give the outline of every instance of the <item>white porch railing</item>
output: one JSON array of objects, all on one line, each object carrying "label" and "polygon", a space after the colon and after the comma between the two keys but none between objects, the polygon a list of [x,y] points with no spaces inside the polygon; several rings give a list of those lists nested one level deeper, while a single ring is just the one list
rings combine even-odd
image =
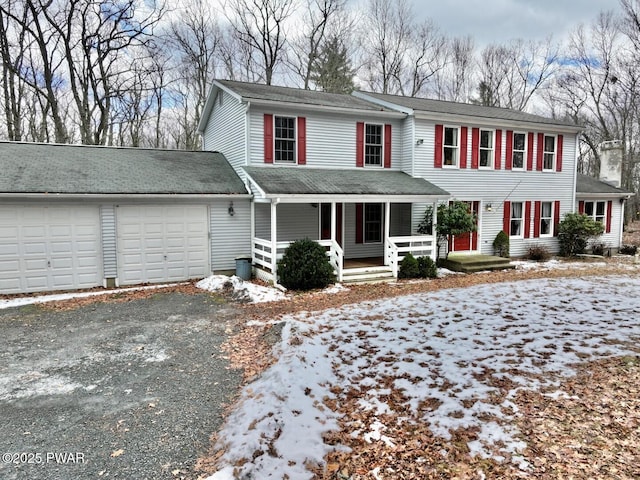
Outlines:
[{"label": "white porch railing", "polygon": [[[273,267],[283,256],[285,249],[294,242],[287,241],[283,242],[276,242],[275,263],[272,241],[254,237],[252,243],[252,265],[261,267],[257,272],[257,276],[263,280],[277,282],[277,273]],[[329,258],[330,263],[334,268],[336,273],[337,281],[342,281],[342,275],[344,254],[343,250],[337,242],[330,240],[317,240],[317,243],[326,248],[326,253]]]},{"label": "white porch railing", "polygon": [[421,236],[406,236],[388,237],[385,242],[385,264],[391,267],[395,277],[397,277],[400,263],[406,254],[410,253],[415,256],[429,256],[432,260],[436,261],[436,238],[432,235],[423,235]]}]

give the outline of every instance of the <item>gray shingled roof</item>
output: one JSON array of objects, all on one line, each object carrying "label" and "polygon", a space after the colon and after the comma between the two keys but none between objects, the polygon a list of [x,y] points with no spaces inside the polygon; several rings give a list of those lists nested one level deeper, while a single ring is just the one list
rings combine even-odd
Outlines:
[{"label": "gray shingled roof", "polygon": [[578,195],[583,194],[610,194],[613,196],[627,196],[631,194],[610,184],[589,176],[578,174],[576,186],[576,192]]},{"label": "gray shingled roof", "polygon": [[242,82],[227,80],[217,80],[217,82],[233,91],[244,99],[249,100],[262,100],[278,102],[324,106],[330,107],[349,108],[361,110],[378,111],[386,110],[393,111],[350,95],[329,93],[302,89]]},{"label": "gray shingled roof", "polygon": [[482,106],[473,104],[411,97],[365,92],[359,92],[362,94],[417,111],[424,112],[467,116],[491,119],[498,119],[510,121],[534,123],[573,127],[578,131],[583,129],[569,121],[549,118],[541,116],[504,108]]},{"label": "gray shingled roof", "polygon": [[73,194],[247,194],[244,184],[222,154],[213,152],[196,152],[167,150],[46,144],[0,142],[0,193],[50,193]]},{"label": "gray shingled roof", "polygon": [[352,169],[327,169],[300,167],[244,167],[245,171],[259,186],[268,195],[302,194],[307,195],[375,195],[414,196],[449,196],[448,192],[421,178],[414,178],[403,172],[384,170]]}]

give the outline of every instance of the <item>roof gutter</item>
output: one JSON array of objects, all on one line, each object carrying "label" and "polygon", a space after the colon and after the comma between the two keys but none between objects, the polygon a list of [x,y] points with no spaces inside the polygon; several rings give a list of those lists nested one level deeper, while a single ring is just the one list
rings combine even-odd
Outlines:
[{"label": "roof gutter", "polygon": [[407,114],[396,111],[376,110],[369,110],[350,107],[338,107],[322,105],[311,104],[299,102],[287,102],[259,99],[246,97],[242,100],[246,102],[251,102],[252,105],[258,106],[282,108],[285,107],[302,108],[308,111],[325,111],[356,115],[368,115],[381,116],[387,118],[394,118],[398,119],[405,118]]},{"label": "roof gutter", "polygon": [[0,193],[0,199],[14,199],[18,200],[29,199],[39,199],[54,200],[63,199],[76,200],[80,199],[99,200],[115,200],[119,199],[128,200],[200,200],[225,199],[248,199],[253,196],[247,193],[237,194],[158,194],[154,193],[146,194],[134,194],[112,193],[104,194],[94,193]]},{"label": "roof gutter", "polygon": [[264,198],[271,199],[277,203],[326,203],[339,201],[342,203],[379,203],[383,202],[402,203],[417,203],[427,201],[444,200],[452,197],[448,194],[436,194],[432,195],[426,194],[422,195],[412,194],[405,195],[395,194],[390,195],[374,194],[341,194],[337,193],[333,194],[274,194],[265,194]]}]

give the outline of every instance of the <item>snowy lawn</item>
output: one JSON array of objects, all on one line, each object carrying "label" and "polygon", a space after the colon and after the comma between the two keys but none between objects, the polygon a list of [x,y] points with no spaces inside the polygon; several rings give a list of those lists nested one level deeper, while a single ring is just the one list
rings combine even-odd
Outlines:
[{"label": "snowy lawn", "polygon": [[[221,480],[236,478],[313,478],[312,469],[324,468],[325,454],[346,449],[336,432],[376,445],[381,451],[407,451],[407,442],[420,443],[422,437],[402,436],[397,432],[415,430],[416,424],[444,442],[459,440],[458,431],[474,432],[465,438],[469,455],[513,462],[525,472],[531,465],[521,453],[527,443],[512,424],[519,411],[513,400],[521,390],[542,391],[554,398],[564,394],[556,387],[562,379],[573,374],[576,363],[617,355],[637,354],[640,337],[640,284],[637,277],[620,275],[611,277],[540,279],[451,289],[344,306],[313,314],[303,313],[286,317],[276,363],[244,390],[241,399],[217,438],[223,451],[218,470],[210,479]],[[360,478],[398,478],[383,461]],[[418,457],[411,462],[431,469],[430,460]],[[447,462],[447,447],[437,447],[442,461]]]}]

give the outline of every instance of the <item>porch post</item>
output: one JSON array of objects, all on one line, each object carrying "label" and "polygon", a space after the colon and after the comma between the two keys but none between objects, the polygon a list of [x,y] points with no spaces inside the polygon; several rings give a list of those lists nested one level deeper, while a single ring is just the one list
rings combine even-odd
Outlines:
[{"label": "porch post", "polygon": [[332,201],[331,206],[331,238],[332,242],[336,242],[336,220],[337,222],[336,215],[337,210],[336,207],[336,203]]},{"label": "porch post", "polygon": [[432,227],[433,245],[431,257],[434,262],[437,261],[438,240],[437,229],[437,222],[438,224],[437,215],[437,211],[438,203],[436,200],[433,204]]},{"label": "porch post", "polygon": [[270,222],[271,230],[271,269],[274,283],[277,283],[277,203],[272,200],[271,207],[271,224]]},{"label": "porch post", "polygon": [[389,246],[390,226],[390,202],[385,202],[384,229],[384,264],[387,265],[390,245]]},{"label": "porch post", "polygon": [[255,232],[255,202],[251,198],[250,205],[250,221],[251,251],[252,263],[254,266],[256,265],[255,260],[256,259],[255,254],[255,245],[254,241],[256,233]]}]

